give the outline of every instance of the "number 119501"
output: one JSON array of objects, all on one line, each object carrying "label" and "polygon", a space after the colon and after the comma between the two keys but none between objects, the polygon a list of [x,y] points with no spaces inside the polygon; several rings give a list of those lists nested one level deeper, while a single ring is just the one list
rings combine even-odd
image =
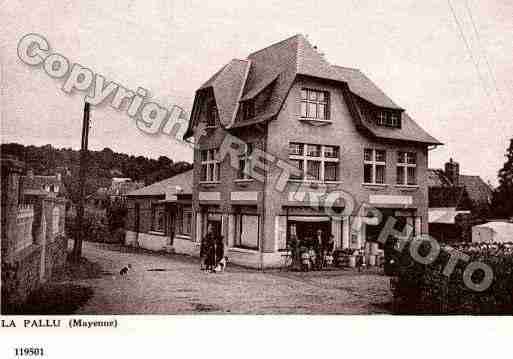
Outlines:
[{"label": "number 119501", "polygon": [[43,348],[33,347],[18,347],[14,349],[15,353],[15,356],[20,357],[40,356],[44,356],[44,352]]}]

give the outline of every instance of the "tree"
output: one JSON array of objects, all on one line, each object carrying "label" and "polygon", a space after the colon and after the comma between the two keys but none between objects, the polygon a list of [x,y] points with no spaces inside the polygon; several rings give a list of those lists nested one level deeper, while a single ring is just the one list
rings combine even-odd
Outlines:
[{"label": "tree", "polygon": [[513,137],[510,141],[510,145],[505,154],[506,161],[498,174],[499,182],[499,186],[495,191],[493,197],[493,207],[494,211],[497,216],[509,218],[513,217]]}]

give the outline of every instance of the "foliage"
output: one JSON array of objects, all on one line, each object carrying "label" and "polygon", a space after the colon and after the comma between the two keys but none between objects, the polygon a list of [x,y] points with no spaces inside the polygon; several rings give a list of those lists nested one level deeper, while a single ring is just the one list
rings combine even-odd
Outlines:
[{"label": "foliage", "polygon": [[493,195],[493,208],[497,217],[508,218],[513,217],[513,137],[507,150],[505,155],[506,161],[498,174],[499,184]]},{"label": "foliage", "polygon": [[[104,217],[99,216],[91,212],[85,212],[84,215],[82,224],[83,224],[84,235],[83,239],[91,242],[112,243],[116,242],[114,237],[110,233],[107,222]],[[66,232],[69,237],[73,239],[77,239],[79,234],[79,229],[77,217],[73,215],[68,215],[66,219]]]},{"label": "foliage", "polygon": [[[442,247],[440,254],[436,260],[428,266],[415,262],[411,257],[409,251],[409,243],[407,243],[401,253],[396,256],[396,270],[393,289],[395,311],[399,313],[420,314],[513,314],[513,244],[488,244],[462,243],[458,245]],[[493,272],[493,281],[490,287],[483,291],[479,292],[469,289],[463,281],[463,273],[467,264],[474,261],[482,262],[490,266]],[[450,257],[450,253],[455,250],[467,254],[469,258],[468,262],[459,261],[451,275],[447,277],[442,273]],[[478,284],[483,277],[483,271],[476,271],[471,279]],[[429,253],[429,244],[428,248],[419,248],[419,253],[423,255]]]},{"label": "foliage", "polygon": [[[87,177],[85,187],[86,195],[96,192],[99,187],[110,187],[112,177],[128,177],[135,181],[143,181],[147,185],[191,169],[192,165],[186,162],[174,162],[166,156],[161,156],[157,159],[153,159],[142,156],[129,155],[115,152],[108,148],[98,151],[89,151]],[[80,151],[69,148],[57,149],[50,145],[41,146],[25,145],[14,143],[0,144],[0,153],[8,155],[12,155],[25,162],[28,168],[32,168],[36,175],[53,175],[61,172],[64,184],[72,201],[76,203],[79,195],[79,181]]]},{"label": "foliage", "polygon": [[120,228],[124,228],[125,224],[125,220],[127,213],[127,208],[124,202],[120,201],[115,201],[113,202],[109,202],[106,210],[106,214],[108,223],[109,231],[113,232]]}]

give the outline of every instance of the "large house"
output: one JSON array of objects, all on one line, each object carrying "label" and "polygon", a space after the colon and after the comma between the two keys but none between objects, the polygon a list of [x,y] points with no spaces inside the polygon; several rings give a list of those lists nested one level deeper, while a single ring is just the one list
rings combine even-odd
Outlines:
[{"label": "large house", "polygon": [[[398,105],[389,98],[359,70],[329,64],[304,36],[297,35],[250,54],[247,59],[232,59],[197,90],[185,139],[195,138],[194,163],[190,181],[191,208],[181,215],[175,206],[188,203],[172,190],[178,181],[174,176],[165,187],[152,191],[147,187],[129,194],[131,224],[138,225],[127,233],[127,242],[149,247],[160,239],[159,250],[164,248],[163,240],[177,252],[198,255],[200,241],[209,226],[223,236],[227,247],[226,252],[232,263],[258,268],[281,266],[288,239],[293,235],[302,238],[311,237],[320,229],[326,235],[333,234],[336,248],[362,248],[369,240],[375,240],[389,216],[397,219],[396,229],[409,223],[414,234],[427,233],[428,201],[427,170],[429,148],[441,144],[425,131]],[[144,230],[140,229],[142,213],[150,214],[145,216]],[[187,230],[181,229],[182,223],[186,212]],[[162,211],[169,220],[160,220]],[[367,207],[380,209],[379,215]]]}]

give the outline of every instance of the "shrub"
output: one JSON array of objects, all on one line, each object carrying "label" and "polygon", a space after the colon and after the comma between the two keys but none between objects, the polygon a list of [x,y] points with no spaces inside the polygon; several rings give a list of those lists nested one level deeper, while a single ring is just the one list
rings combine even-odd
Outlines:
[{"label": "shrub", "polygon": [[[441,248],[440,254],[434,262],[428,265],[423,265],[416,262],[410,257],[409,242],[397,257],[397,262],[393,289],[395,310],[400,313],[449,314],[513,314],[513,245],[496,244],[486,245],[467,243],[451,247],[447,246]],[[481,292],[474,291],[466,286],[463,280],[463,273],[467,264],[476,261],[487,264],[493,271],[493,282],[488,288]],[[450,257],[450,253],[455,250],[467,254],[470,258],[468,262],[459,261],[449,278],[442,273]],[[474,283],[478,283],[483,279],[484,273],[480,271],[475,271],[472,278]],[[419,253],[423,255],[422,251],[429,250],[420,248]]]},{"label": "shrub", "polygon": [[[89,212],[85,212],[83,219],[84,240],[94,242],[110,243],[112,237],[103,217],[94,214]],[[69,237],[75,239],[78,237],[79,231],[77,220],[77,216],[68,216],[66,220],[66,231]]]}]

